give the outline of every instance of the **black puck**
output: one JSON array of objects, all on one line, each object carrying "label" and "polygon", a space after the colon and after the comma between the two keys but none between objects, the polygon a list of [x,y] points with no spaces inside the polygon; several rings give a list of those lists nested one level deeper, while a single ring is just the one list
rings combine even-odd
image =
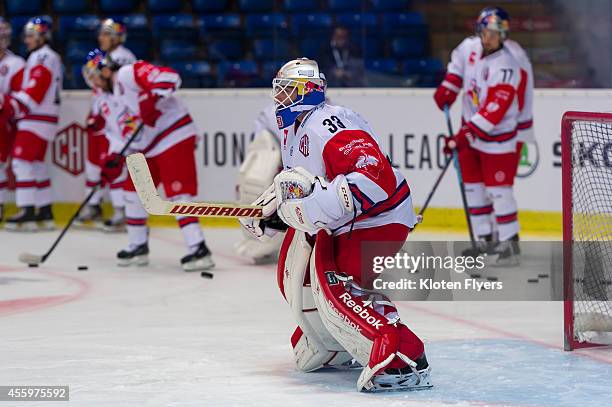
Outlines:
[{"label": "black puck", "polygon": [[215,276],[211,273],[206,271],[202,271],[201,273],[201,277],[206,278],[212,279]]},{"label": "black puck", "polygon": [[39,264],[32,263],[27,265],[29,266],[28,267],[34,268],[39,266],[37,265]]},{"label": "black puck", "polygon": [[80,271],[84,271],[88,270],[88,266],[82,265],[80,266],[79,266],[76,268]]},{"label": "black puck", "polygon": [[531,278],[526,281],[529,283],[537,283],[540,281],[536,278]]},{"label": "black puck", "polygon": [[550,276],[547,274],[538,274],[538,278],[547,278]]},{"label": "black puck", "polygon": [[489,281],[497,281],[498,279],[499,278],[492,276],[490,276],[486,278]]}]

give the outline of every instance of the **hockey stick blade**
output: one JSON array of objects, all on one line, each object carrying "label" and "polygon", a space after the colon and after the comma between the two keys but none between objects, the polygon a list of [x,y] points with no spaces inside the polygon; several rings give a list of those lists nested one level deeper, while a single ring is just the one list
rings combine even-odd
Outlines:
[{"label": "hockey stick blade", "polygon": [[29,265],[38,265],[44,262],[44,256],[42,255],[37,255],[30,253],[21,253],[18,258],[20,262],[25,263]]},{"label": "hockey stick blade", "polygon": [[154,215],[177,216],[212,217],[235,218],[263,218],[263,207],[252,205],[240,205],[228,203],[186,202],[174,202],[163,200],[160,196],[154,184],[146,159],[142,153],[130,154],[126,159],[127,167],[140,200],[147,213]]}]

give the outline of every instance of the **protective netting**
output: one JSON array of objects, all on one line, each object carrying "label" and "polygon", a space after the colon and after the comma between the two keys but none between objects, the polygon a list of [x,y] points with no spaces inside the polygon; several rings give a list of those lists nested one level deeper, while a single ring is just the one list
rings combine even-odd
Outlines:
[{"label": "protective netting", "polygon": [[572,160],[572,236],[573,240],[572,259],[572,266],[574,297],[574,339],[581,342],[608,343],[612,337],[612,270],[612,124],[589,119],[589,120],[573,122],[571,138]]}]

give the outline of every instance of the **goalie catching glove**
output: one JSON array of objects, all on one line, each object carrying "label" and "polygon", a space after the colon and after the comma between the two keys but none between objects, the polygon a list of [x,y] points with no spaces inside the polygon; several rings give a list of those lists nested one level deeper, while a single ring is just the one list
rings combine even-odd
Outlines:
[{"label": "goalie catching glove", "polygon": [[296,229],[313,235],[322,230],[326,230],[329,234],[334,229],[343,225],[353,218],[355,210],[352,195],[347,181],[344,175],[339,175],[330,183],[321,177],[315,176],[303,168],[297,167],[282,172],[275,177],[274,184],[276,196],[278,215],[287,225]]}]

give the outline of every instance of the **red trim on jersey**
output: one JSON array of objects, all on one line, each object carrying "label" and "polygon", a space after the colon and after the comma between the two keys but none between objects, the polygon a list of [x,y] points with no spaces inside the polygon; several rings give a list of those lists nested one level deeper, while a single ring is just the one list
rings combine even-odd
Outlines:
[{"label": "red trim on jersey", "polygon": [[495,125],[499,124],[505,116],[513,101],[517,90],[508,84],[500,83],[489,88],[487,92],[487,99],[478,113],[489,122]]},{"label": "red trim on jersey", "polygon": [[386,192],[388,196],[392,195],[396,187],[396,177],[390,164],[372,136],[363,130],[342,130],[327,141],[324,147],[322,156],[326,169],[327,178],[332,181],[337,175],[357,172],[368,178]]},{"label": "red trim on jersey", "polygon": [[31,114],[33,115],[27,114],[28,115],[24,116],[22,120],[26,120],[39,121],[57,124],[59,121],[58,116],[47,115]]},{"label": "red trim on jersey", "polygon": [[30,96],[39,105],[43,100],[48,91],[52,81],[52,73],[46,66],[38,64],[30,69],[29,74],[28,87],[24,89],[24,92]]},{"label": "red trim on jersey", "polygon": [[151,84],[150,89],[173,89],[176,87],[176,83],[170,82],[159,82]]},{"label": "red trim on jersey", "polygon": [[143,154],[145,154],[152,150],[156,145],[173,132],[193,122],[191,115],[187,114],[173,124],[157,135],[153,141],[143,150]]},{"label": "red trim on jersey", "polygon": [[466,124],[473,132],[478,138],[486,142],[497,142],[501,143],[510,140],[517,135],[517,128],[509,132],[493,135],[488,134],[488,133],[481,129],[474,123],[471,121]]},{"label": "red trim on jersey", "polygon": [[15,73],[12,77],[10,81],[10,85],[9,87],[11,92],[16,92],[20,90],[23,82],[23,78],[24,68],[21,68],[20,70]]},{"label": "red trim on jersey", "polygon": [[[376,216],[382,213],[393,209],[410,197],[410,189],[406,181],[403,180],[392,195],[388,199],[379,202],[364,211],[362,209],[362,214],[356,217],[354,221],[355,222]],[[345,226],[353,222],[352,220],[344,225]],[[362,201],[359,203],[363,205]]]},{"label": "red trim on jersey", "polygon": [[91,187],[89,188],[95,187],[98,183],[97,181],[93,181],[87,180],[86,183],[86,187]]},{"label": "red trim on jersey", "polygon": [[118,189],[123,187],[125,181],[118,181],[120,182],[111,183],[110,185],[110,189]]},{"label": "red trim on jersey", "polygon": [[0,189],[4,189],[8,187],[8,182],[0,182]]},{"label": "red trim on jersey", "polygon": [[519,111],[523,111],[525,101],[528,75],[526,71],[524,69],[520,69],[520,81],[517,90],[518,103]]},{"label": "red trim on jersey", "polygon": [[444,80],[445,80],[456,86],[460,89],[461,89],[463,80],[461,76],[451,73],[446,73]]},{"label": "red trim on jersey", "polygon": [[518,130],[522,130],[530,128],[533,126],[533,120],[529,120],[527,121],[518,123],[517,128]]}]

